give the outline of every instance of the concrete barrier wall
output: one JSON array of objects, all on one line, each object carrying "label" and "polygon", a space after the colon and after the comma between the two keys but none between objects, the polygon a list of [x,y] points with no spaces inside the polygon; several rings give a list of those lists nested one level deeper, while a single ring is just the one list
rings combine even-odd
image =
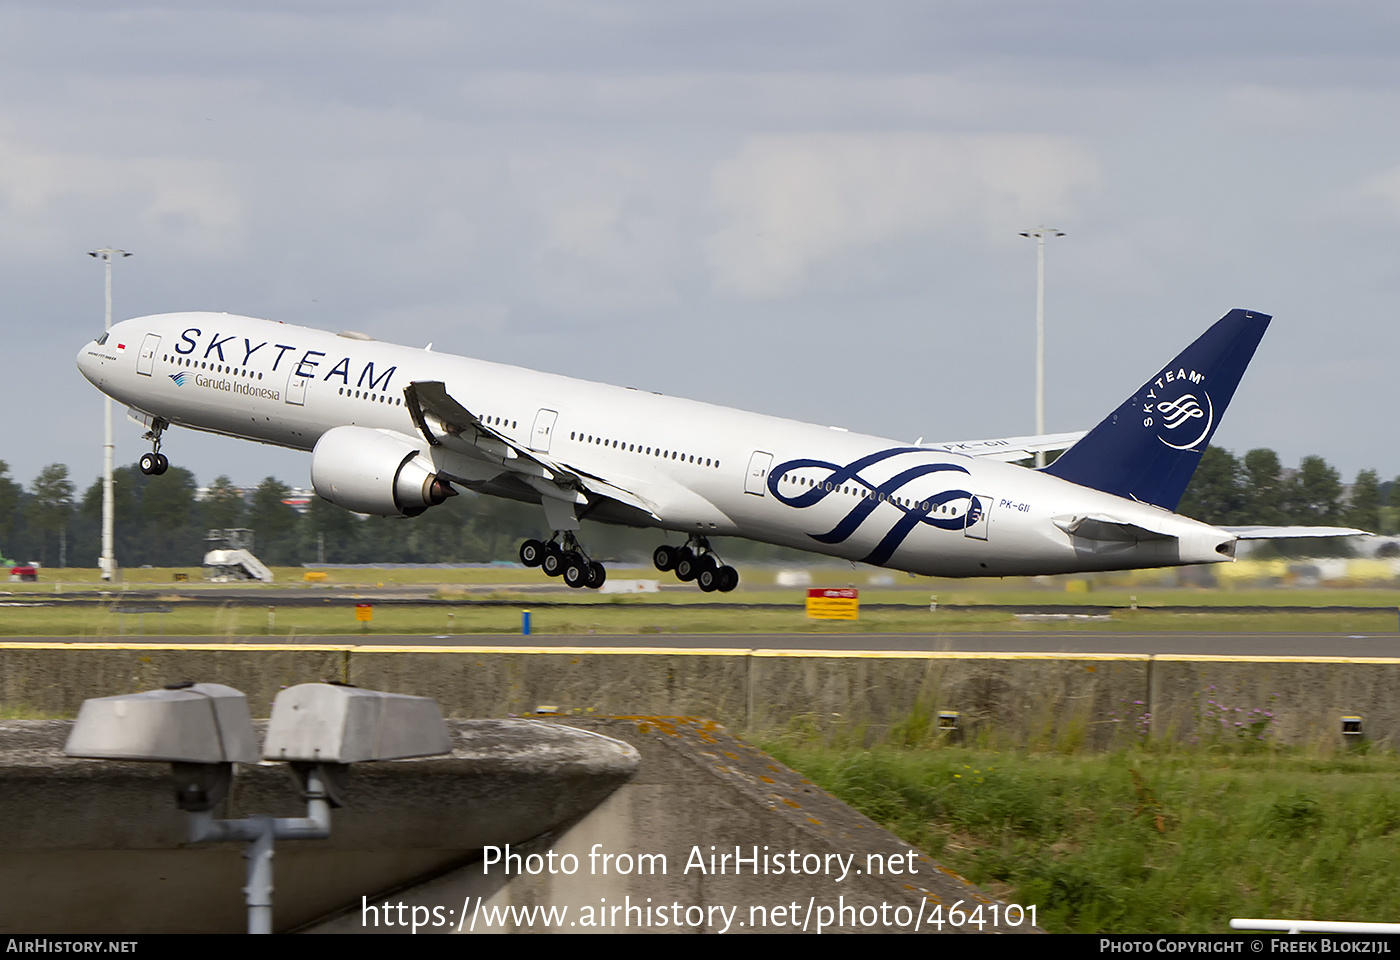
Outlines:
[{"label": "concrete barrier wall", "polygon": [[1242,739],[1263,732],[1276,743],[1342,743],[1341,716],[1362,715],[1367,740],[1400,743],[1400,709],[1392,696],[1400,677],[1400,659],[928,653],[851,653],[742,650],[311,646],[240,644],[198,646],[0,643],[0,703],[52,714],[72,715],[85,698],[142,690],[187,679],[224,682],[248,693],[254,713],[265,716],[276,693],[284,686],[315,680],[343,680],[369,688],[433,696],[451,717],[506,716],[550,705],[569,715],[707,715],[740,732],[775,733],[791,729],[874,740],[893,734],[913,740],[936,735],[938,711],[958,712],[962,740],[1007,745],[1112,746],[1145,732],[1181,739]]},{"label": "concrete barrier wall", "polygon": [[[400,933],[396,918],[419,916],[426,922],[420,932],[450,932],[452,924],[431,924],[437,915],[459,918],[463,932],[942,932],[1035,933],[1031,911],[1001,903],[752,746],[736,739],[713,721],[690,717],[571,718],[549,726],[577,726],[630,744],[641,754],[638,774],[578,822],[506,851],[502,849],[421,884],[364,901],[354,899],[340,915],[308,930],[329,933]],[[956,909],[974,922],[942,923]]]}]

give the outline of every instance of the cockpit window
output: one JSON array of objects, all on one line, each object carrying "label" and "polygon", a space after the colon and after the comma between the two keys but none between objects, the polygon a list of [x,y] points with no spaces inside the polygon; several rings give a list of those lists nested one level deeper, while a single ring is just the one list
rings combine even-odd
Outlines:
[{"label": "cockpit window", "polygon": [[104,345],[107,341],[110,334],[105,332],[100,338],[96,340],[96,345]]}]

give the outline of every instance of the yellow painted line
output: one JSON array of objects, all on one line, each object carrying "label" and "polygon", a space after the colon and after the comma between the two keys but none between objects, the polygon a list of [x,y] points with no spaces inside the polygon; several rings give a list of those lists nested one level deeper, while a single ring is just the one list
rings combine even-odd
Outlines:
[{"label": "yellow painted line", "polygon": [[182,645],[155,643],[127,643],[103,641],[47,642],[5,642],[0,642],[0,650],[55,651],[204,652],[249,652],[430,654],[604,656],[663,656],[856,659],[1080,661],[1097,662],[1148,662],[1293,663],[1381,665],[1400,664],[1400,658],[1300,656],[1014,652],[825,650],[815,649],[537,646],[472,646],[252,643],[215,643]]},{"label": "yellow painted line", "polygon": [[1154,658],[1159,661],[1188,662],[1235,662],[1258,663],[1295,663],[1378,664],[1400,664],[1400,658],[1378,657],[1276,656],[1221,655],[1160,654]]},{"label": "yellow painted line", "polygon": [[181,645],[152,643],[80,642],[63,643],[26,643],[0,642],[0,650],[108,650],[190,652],[211,651],[224,652],[251,651],[379,653],[390,654],[435,654],[510,655],[515,654],[576,656],[581,655],[616,656],[641,655],[733,657],[858,659],[1051,660],[1146,662],[1153,658],[1149,654],[1084,654],[992,652],[922,651],[799,650],[750,648],[597,647],[579,646],[486,646],[317,644],[222,643]]},{"label": "yellow painted line", "polygon": [[0,642],[0,650],[58,650],[79,651],[83,650],[174,651],[186,652],[201,651],[314,651],[338,650],[347,651],[352,648],[344,645],[300,645],[265,643],[234,643],[183,645],[152,643],[129,643],[105,641],[75,641],[71,642]]},{"label": "yellow painted line", "polygon": [[1147,662],[1154,658],[1148,654],[999,652],[931,651],[875,651],[841,650],[756,649],[750,652],[756,657],[775,658],[783,657],[877,659],[1048,660],[1135,661]]},{"label": "yellow painted line", "polygon": [[475,646],[389,646],[364,645],[348,648],[357,653],[448,653],[471,654],[509,654],[526,653],[531,654],[590,655],[628,655],[632,654],[688,656],[744,656],[752,654],[752,650],[745,648],[677,648],[655,647],[615,647],[515,646],[497,647]]}]

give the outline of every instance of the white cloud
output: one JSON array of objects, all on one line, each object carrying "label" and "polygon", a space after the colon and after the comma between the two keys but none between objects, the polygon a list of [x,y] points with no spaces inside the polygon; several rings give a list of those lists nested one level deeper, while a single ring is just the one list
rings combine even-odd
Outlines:
[{"label": "white cloud", "polygon": [[677,275],[685,266],[680,233],[688,204],[682,184],[695,178],[678,158],[641,149],[577,147],[563,151],[517,155],[508,161],[512,186],[518,192],[517,201],[534,217],[538,234],[532,243],[536,294],[551,306],[577,309],[655,305],[674,301]]},{"label": "white cloud", "polygon": [[1034,136],[944,136],[916,133],[757,135],[713,173],[713,199],[721,225],[704,243],[716,292],[746,298],[786,297],[802,289],[812,271],[829,259],[848,256],[876,245],[950,228],[986,237],[1064,215],[1075,192],[1098,182],[1098,165],[1086,151],[1066,139]]},{"label": "white cloud", "polygon": [[140,238],[199,253],[225,255],[241,250],[244,239],[243,203],[218,162],[161,157],[117,158],[30,149],[0,140],[0,208],[6,221],[0,242],[24,252],[65,250],[75,219],[99,230],[120,222],[129,237],[131,223],[140,224]]}]

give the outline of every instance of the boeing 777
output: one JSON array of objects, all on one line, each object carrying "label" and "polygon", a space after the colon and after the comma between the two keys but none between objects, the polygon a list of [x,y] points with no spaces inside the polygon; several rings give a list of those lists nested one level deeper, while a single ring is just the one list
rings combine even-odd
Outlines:
[{"label": "boeing 777", "polygon": [[[547,537],[522,543],[519,559],[575,587],[600,587],[607,573],[577,539],[582,519],[672,531],[686,542],[657,546],[654,565],[706,590],[733,590],[739,575],[718,557],[710,537],[736,536],[925,575],[963,577],[1054,574],[1231,561],[1238,539],[1363,532],[1332,528],[1221,528],[1173,513],[1271,318],[1235,309],[1162,368],[1089,433],[950,443],[909,443],[383,342],[352,331],[337,334],[265,320],[215,313],[176,313],[125,320],[80,350],[77,366],[101,391],[127,406],[153,446],[139,463],[144,473],[163,474],[169,462],[160,449],[165,430],[179,426],[311,452],[312,485],[321,498],[360,514],[412,517],[443,502],[459,488],[542,505]],[[1012,462],[1069,446],[1048,468],[1033,469]]]}]

